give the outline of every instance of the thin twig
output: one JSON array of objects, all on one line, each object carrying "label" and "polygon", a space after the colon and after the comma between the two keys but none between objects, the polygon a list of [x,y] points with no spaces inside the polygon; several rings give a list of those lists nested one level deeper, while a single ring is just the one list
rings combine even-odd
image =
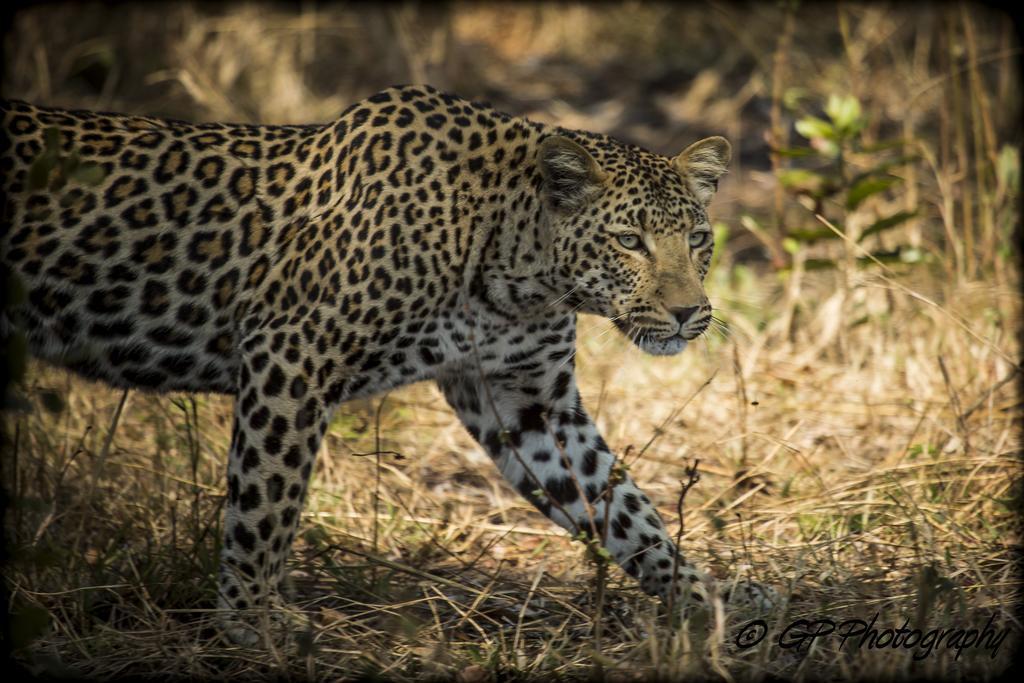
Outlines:
[{"label": "thin twig", "polygon": [[[672,589],[669,594],[667,604],[669,623],[674,625],[675,619],[675,598],[678,587],[678,566],[681,553],[681,540],[684,533],[685,523],[683,510],[685,498],[689,491],[700,479],[698,468],[700,460],[696,458],[692,465],[684,470],[688,479],[679,481],[680,491],[677,501],[676,509],[679,525],[676,535],[675,553],[673,554],[672,569]],[[665,641],[671,644],[671,637]]]},{"label": "thin twig", "polygon": [[99,478],[105,466],[117,427],[129,394],[129,390],[125,389],[116,407],[113,415],[103,444],[95,462],[92,473],[91,491],[94,493]]},{"label": "thin twig", "polygon": [[[378,404],[375,417],[375,446],[374,450],[375,460],[375,480],[373,498],[373,508],[374,518],[372,538],[372,546],[374,554],[379,553],[379,507],[381,472],[381,419],[383,408],[390,394],[386,392]],[[371,574],[374,585],[376,584],[377,578],[376,565]]]},{"label": "thin twig", "polygon": [[968,429],[961,408],[959,396],[952,384],[943,358],[939,355],[938,362],[950,400],[950,405],[956,418],[957,426],[964,444],[964,453],[969,456],[971,452]]}]

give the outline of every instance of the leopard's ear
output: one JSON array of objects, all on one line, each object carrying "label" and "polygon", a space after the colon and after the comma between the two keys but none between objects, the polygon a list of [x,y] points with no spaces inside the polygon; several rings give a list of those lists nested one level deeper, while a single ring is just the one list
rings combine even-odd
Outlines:
[{"label": "leopard's ear", "polygon": [[571,212],[580,208],[591,199],[601,192],[605,175],[596,161],[582,146],[566,137],[557,135],[545,138],[540,144],[537,155],[537,160],[544,183],[544,192],[551,207],[558,211]]},{"label": "leopard's ear", "polygon": [[700,201],[706,206],[712,199],[717,188],[718,180],[727,170],[727,166],[731,158],[731,145],[724,137],[714,136],[693,143],[673,159],[673,165],[686,182],[688,182]]}]

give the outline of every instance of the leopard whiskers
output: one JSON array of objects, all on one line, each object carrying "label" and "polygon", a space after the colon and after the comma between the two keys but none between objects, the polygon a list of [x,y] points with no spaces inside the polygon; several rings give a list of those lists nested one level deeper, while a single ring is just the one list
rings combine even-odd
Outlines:
[{"label": "leopard whiskers", "polygon": [[587,299],[582,299],[574,306],[573,306],[569,313],[570,315],[574,315],[581,310],[582,307],[587,303]]},{"label": "leopard whiskers", "polygon": [[712,314],[711,320],[708,329],[708,331],[716,333],[721,337],[723,341],[728,341],[732,333],[731,328],[722,320]]},{"label": "leopard whiskers", "polygon": [[[606,322],[609,324],[607,329],[605,329],[594,339],[598,339],[614,328],[615,330],[614,321],[630,314],[632,312],[627,312],[607,319],[603,322],[589,328],[584,332],[588,332],[602,325]],[[577,341],[577,345],[571,352],[555,369],[558,370],[570,361],[574,360],[578,352],[578,339]]]},{"label": "leopard whiskers", "polygon": [[602,326],[607,322],[607,327],[594,339],[598,339],[608,333],[608,332],[617,328],[614,324],[615,321],[627,316],[631,315],[631,312],[627,312],[607,319],[605,321],[588,329],[588,332]]},{"label": "leopard whiskers", "polygon": [[724,295],[715,291],[714,298],[716,302],[722,302],[727,304],[731,304],[733,308],[740,306],[759,306],[764,305],[764,295],[756,296],[731,292],[729,296]]},{"label": "leopard whiskers", "polygon": [[632,346],[635,347],[637,346],[642,331],[639,327],[634,327],[630,334],[629,338]]},{"label": "leopard whiskers", "polygon": [[568,363],[574,359],[578,351],[578,347],[574,347],[571,351],[566,357],[555,369],[556,371],[559,370]]},{"label": "leopard whiskers", "polygon": [[581,285],[577,284],[560,296],[548,303],[545,308],[550,308],[555,306],[561,303],[575,292]]}]

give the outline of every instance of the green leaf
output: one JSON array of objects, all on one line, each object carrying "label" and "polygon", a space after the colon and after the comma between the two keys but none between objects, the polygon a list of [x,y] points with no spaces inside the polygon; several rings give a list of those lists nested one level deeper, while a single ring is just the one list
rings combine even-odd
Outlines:
[{"label": "green leaf", "polygon": [[44,134],[45,146],[47,151],[54,153],[58,152],[60,148],[61,135],[59,129],[55,127],[50,127],[45,129]]},{"label": "green leaf", "polygon": [[905,146],[907,144],[907,140],[903,139],[893,139],[891,140],[880,141],[870,145],[865,145],[859,150],[866,153],[873,153],[897,148]]},{"label": "green leaf", "polygon": [[809,92],[806,88],[798,87],[789,87],[784,91],[782,99],[784,107],[792,111],[797,109],[802,101],[808,98]]},{"label": "green leaf", "polygon": [[302,535],[305,542],[313,546],[320,546],[330,542],[330,536],[323,527],[318,526],[314,526],[307,529]]},{"label": "green leaf", "polygon": [[922,253],[920,249],[913,247],[906,247],[900,250],[899,259],[902,263],[915,264],[924,261],[925,257],[924,253]]},{"label": "green leaf", "polygon": [[849,211],[858,207],[864,200],[873,195],[883,192],[901,180],[900,178],[894,177],[877,178],[871,177],[867,177],[853,185],[847,192],[846,207]]},{"label": "green leaf", "polygon": [[839,156],[841,149],[840,145],[835,141],[823,138],[816,138],[811,141],[811,145],[820,156],[830,159],[835,159]]},{"label": "green leaf", "polygon": [[[835,232],[827,228],[797,228],[788,232],[788,238],[801,242],[810,243],[825,239],[837,239],[840,237]],[[841,226],[835,226],[841,230]]]},{"label": "green leaf", "polygon": [[[882,250],[870,252],[870,256],[857,257],[857,263],[859,267],[877,265],[877,263],[888,264],[894,264],[904,262],[908,262],[912,263],[917,261],[904,261],[902,255],[902,249],[898,248],[891,250]],[[917,250],[911,250],[918,253]],[[913,254],[910,258],[914,258]]]},{"label": "green leaf", "polygon": [[756,218],[749,214],[741,214],[740,221],[741,225],[751,232],[758,234],[764,234],[764,229],[763,227]]},{"label": "green leaf", "polygon": [[106,172],[101,165],[91,163],[84,163],[79,166],[68,176],[73,180],[85,185],[92,186],[97,186],[102,183],[106,176]]},{"label": "green leaf", "polygon": [[897,226],[918,215],[918,210],[912,211],[902,211],[895,214],[879,220],[875,222],[863,231],[857,241],[859,242],[872,235],[874,235]]},{"label": "green leaf", "polygon": [[815,154],[815,150],[808,148],[773,148],[770,150],[774,153],[784,157],[790,157],[794,158],[811,156]]},{"label": "green leaf", "polygon": [[820,193],[825,185],[825,178],[819,174],[805,169],[788,169],[778,173],[778,180],[784,187],[792,191],[799,192],[805,192],[811,194],[816,194]]},{"label": "green leaf", "polygon": [[833,269],[837,267],[836,261],[829,259],[813,258],[804,260],[804,269],[807,271]]},{"label": "green leaf", "polygon": [[880,163],[877,165],[854,176],[850,182],[852,185],[870,177],[880,175],[886,173],[896,167],[915,162],[921,158],[917,155],[906,155],[893,158]]},{"label": "green leaf", "polygon": [[838,138],[835,128],[829,123],[816,117],[809,116],[799,120],[795,124],[795,128],[800,135],[808,139],[819,138],[834,140]]},{"label": "green leaf", "polygon": [[30,190],[38,190],[46,187],[51,172],[57,163],[57,159],[55,155],[43,152],[32,164],[29,170],[28,179],[28,186]]},{"label": "green leaf", "polygon": [[[857,261],[857,266],[862,268],[880,263],[918,263],[926,261],[926,255],[917,249],[907,248],[902,248],[889,251],[878,251],[870,252],[870,256],[858,256]],[[809,258],[804,261],[804,270],[823,270],[840,267],[836,261],[826,258]]]},{"label": "green leaf", "polygon": [[711,261],[708,269],[713,271],[721,259],[721,257],[727,243],[730,231],[728,226],[725,222],[716,221],[712,227],[713,237],[714,241]]},{"label": "green leaf", "polygon": [[1012,196],[1019,190],[1020,174],[1020,162],[1018,149],[1010,145],[1004,145],[1000,150],[996,166],[996,171],[997,179],[1001,187],[1007,188]]},{"label": "green leaf", "polygon": [[116,63],[116,54],[112,45],[100,40],[90,41],[88,50],[77,55],[68,70],[70,75],[77,75],[90,68],[99,68],[102,74],[110,71]]},{"label": "green leaf", "polygon": [[835,129],[841,137],[848,137],[854,134],[862,128],[863,124],[861,117],[861,107],[859,101],[853,96],[842,97],[832,94],[825,105],[825,113],[831,120]]},{"label": "green leaf", "polygon": [[66,175],[72,174],[78,167],[80,163],[80,158],[77,152],[72,152],[69,156],[61,160],[61,166],[62,172]]}]

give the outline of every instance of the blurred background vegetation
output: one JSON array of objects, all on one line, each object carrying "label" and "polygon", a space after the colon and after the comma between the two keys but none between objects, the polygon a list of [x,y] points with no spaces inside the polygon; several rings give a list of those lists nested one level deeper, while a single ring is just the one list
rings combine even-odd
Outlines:
[{"label": "blurred background vegetation", "polygon": [[[46,105],[137,113],[201,121],[304,123],[329,120],[349,104],[392,84],[424,82],[532,119],[605,133],[670,156],[704,135],[726,135],[735,158],[712,207],[718,247],[708,285],[719,323],[703,345],[670,362],[642,357],[596,319],[582,321],[579,360],[582,391],[610,443],[633,460],[634,474],[670,516],[686,464],[699,456],[705,481],[687,498],[686,544],[715,570],[742,568],[791,592],[793,614],[883,614],[889,622],[956,614],[980,626],[990,613],[1006,624],[1020,585],[1009,554],[1019,530],[1020,252],[1021,45],[1010,16],[974,3],[804,3],[790,1],[743,4],[563,3],[248,4],[48,3],[14,11],[4,39],[2,95]],[[7,636],[36,670],[93,675],[170,672],[207,676],[247,673],[324,678],[360,671],[398,678],[428,674],[483,681],[494,676],[680,674],[753,677],[991,676],[1006,660],[893,657],[842,656],[824,646],[801,661],[767,648],[729,649],[726,627],[694,642],[656,626],[648,603],[613,569],[603,638],[590,587],[595,575],[575,547],[505,488],[430,386],[416,386],[340,410],[321,458],[302,543],[299,602],[316,623],[298,639],[299,657],[206,648],[217,549],[231,401],[217,397],[161,397],[115,392],[33,364],[23,380],[34,411],[7,419],[3,482],[14,504],[5,524],[13,559],[4,571],[16,625]],[[406,457],[350,458],[345,455],[388,450]],[[521,607],[532,596],[548,600],[537,614]]]}]

